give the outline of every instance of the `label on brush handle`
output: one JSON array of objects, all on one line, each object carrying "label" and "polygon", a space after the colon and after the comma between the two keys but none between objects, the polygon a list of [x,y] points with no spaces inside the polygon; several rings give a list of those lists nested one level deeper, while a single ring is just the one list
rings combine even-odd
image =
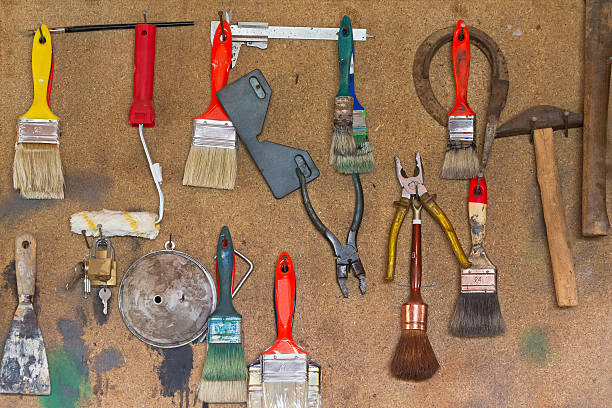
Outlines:
[{"label": "label on brush handle", "polygon": [[496,271],[492,268],[484,268],[480,269],[472,268],[467,269],[463,269],[461,273],[461,293],[496,293]]},{"label": "label on brush handle", "polygon": [[210,317],[208,325],[208,344],[219,343],[242,343],[241,332],[241,318],[237,317]]}]

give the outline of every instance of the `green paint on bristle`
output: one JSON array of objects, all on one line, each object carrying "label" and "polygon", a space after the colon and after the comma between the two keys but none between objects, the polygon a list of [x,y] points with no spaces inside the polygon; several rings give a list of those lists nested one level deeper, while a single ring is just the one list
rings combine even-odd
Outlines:
[{"label": "green paint on bristle", "polygon": [[48,357],[49,368],[52,391],[50,395],[46,396],[40,396],[39,401],[42,407],[47,408],[77,408],[88,405],[92,394],[91,387],[89,380],[89,373],[83,366],[79,358],[68,350],[62,347],[58,347],[50,350]]},{"label": "green paint on bristle", "polygon": [[223,344],[219,343],[217,344],[209,344],[204,369],[202,375],[202,379],[206,381],[232,381],[246,379],[248,373],[247,371],[242,343],[229,343]]},{"label": "green paint on bristle", "polygon": [[366,124],[366,114],[365,110],[354,110],[353,115],[353,136],[357,149],[355,155],[340,155],[336,157],[336,162],[339,172],[347,174],[372,172],[375,167],[375,163],[368,136],[368,130]]}]

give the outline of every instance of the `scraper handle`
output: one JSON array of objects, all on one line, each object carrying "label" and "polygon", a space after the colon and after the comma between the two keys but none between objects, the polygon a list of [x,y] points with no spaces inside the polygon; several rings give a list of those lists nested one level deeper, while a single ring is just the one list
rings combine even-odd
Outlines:
[{"label": "scraper handle", "polygon": [[36,240],[32,234],[25,232],[17,236],[15,240],[15,262],[17,286],[19,301],[21,303],[31,303],[35,293],[36,258]]},{"label": "scraper handle", "polygon": [[137,24],[135,30],[134,76],[133,101],[129,113],[129,122],[133,127],[142,124],[146,127],[155,127],[155,116],[152,98],[153,93],[155,51],[156,26],[151,24]]},{"label": "scraper handle", "polygon": [[452,58],[453,68],[456,90],[456,101],[454,106],[448,116],[459,116],[474,115],[474,113],[469,107],[467,101],[467,96],[470,60],[470,41],[467,26],[462,19],[456,25],[453,36],[452,49]]},{"label": "scraper handle", "polygon": [[473,252],[477,246],[481,248],[484,244],[486,228],[487,206],[487,187],[485,177],[482,178],[479,187],[478,184],[478,178],[476,177],[470,180],[468,199],[468,216],[469,218]]}]

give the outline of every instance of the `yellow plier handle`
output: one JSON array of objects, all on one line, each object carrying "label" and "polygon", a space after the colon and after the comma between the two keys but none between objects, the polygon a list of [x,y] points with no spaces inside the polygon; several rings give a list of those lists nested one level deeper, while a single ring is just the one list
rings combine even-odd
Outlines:
[{"label": "yellow plier handle", "polygon": [[389,234],[388,247],[388,253],[387,272],[384,280],[391,281],[394,279],[395,266],[397,250],[397,245],[399,232],[407,211],[411,204],[409,198],[402,197],[400,200],[395,202],[396,212]]},{"label": "yellow plier handle", "polygon": [[468,260],[463,250],[452,224],[443,211],[435,201],[435,195],[431,195],[426,192],[421,197],[421,201],[426,210],[433,216],[443,229],[449,239],[456,257],[462,268],[468,268],[472,265]]}]

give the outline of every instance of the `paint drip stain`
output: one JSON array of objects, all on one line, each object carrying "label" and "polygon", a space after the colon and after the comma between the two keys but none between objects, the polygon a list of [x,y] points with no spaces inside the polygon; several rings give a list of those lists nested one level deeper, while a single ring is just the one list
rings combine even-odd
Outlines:
[{"label": "paint drip stain", "polygon": [[550,352],[550,346],[544,330],[540,327],[534,326],[526,331],[523,335],[521,342],[523,354],[531,361],[537,363],[544,363],[547,359]]},{"label": "paint drip stain", "polygon": [[189,408],[189,380],[193,366],[193,351],[190,344],[181,347],[168,349],[157,349],[163,357],[162,363],[158,368],[158,376],[162,386],[161,395],[165,397],[174,397],[177,392],[179,395],[179,408]]},{"label": "paint drip stain", "polygon": [[120,367],[125,363],[122,355],[117,349],[106,349],[101,352],[95,357],[93,365],[94,370],[96,373],[96,381],[93,387],[93,393],[98,397],[103,395],[109,391],[109,382],[108,378],[103,378],[102,374],[107,372],[115,368]]},{"label": "paint drip stain", "polygon": [[37,210],[50,205],[57,203],[58,200],[35,200],[25,199],[20,196],[19,192],[13,190],[8,193],[8,197],[0,202],[0,223],[10,226],[14,225],[18,221],[18,217],[33,210]]},{"label": "paint drip stain", "polygon": [[77,408],[87,405],[92,395],[88,365],[89,350],[85,345],[82,337],[84,333],[83,328],[79,322],[66,319],[58,319],[58,326],[63,337],[64,345],[51,348],[48,354],[48,358],[52,391],[51,395],[38,397],[43,408]]}]

